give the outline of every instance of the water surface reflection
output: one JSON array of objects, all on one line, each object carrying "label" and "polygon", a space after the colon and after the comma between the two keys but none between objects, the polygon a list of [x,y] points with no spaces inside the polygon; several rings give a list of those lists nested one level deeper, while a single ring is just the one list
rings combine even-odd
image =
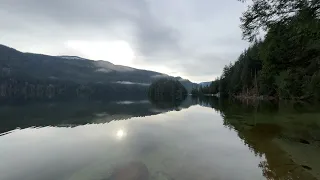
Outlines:
[{"label": "water surface reflection", "polygon": [[[31,180],[51,179],[72,180],[85,180],[126,179],[133,175],[145,179],[166,179],[170,180],[189,179],[219,180],[224,179],[250,180],[261,179],[319,179],[319,121],[320,113],[314,110],[291,110],[285,105],[272,105],[247,106],[210,99],[187,99],[178,106],[161,106],[150,103],[106,103],[96,102],[91,104],[87,103],[61,106],[45,106],[35,105],[44,111],[30,112],[31,105],[27,111],[20,107],[5,107],[21,111],[23,116],[12,115],[11,119],[17,120],[8,127],[2,126],[2,132],[14,129],[14,124],[19,124],[22,129],[17,129],[8,134],[0,135],[0,180],[16,180],[20,179]],[[17,121],[18,117],[34,120],[26,122]],[[52,112],[50,117],[43,112]],[[35,121],[35,117],[41,118]],[[6,117],[11,118],[8,113]]]}]

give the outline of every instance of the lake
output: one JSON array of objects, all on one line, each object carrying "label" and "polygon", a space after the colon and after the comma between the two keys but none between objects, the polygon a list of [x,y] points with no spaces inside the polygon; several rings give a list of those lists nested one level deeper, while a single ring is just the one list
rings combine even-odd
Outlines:
[{"label": "lake", "polygon": [[250,180],[269,179],[290,180],[301,179],[305,180],[320,179],[320,107],[303,104],[258,102],[243,102],[225,101],[212,98],[198,99],[189,98],[183,102],[177,103],[151,103],[146,99],[124,100],[106,102],[100,101],[50,102],[4,105],[0,105],[0,180],[109,180],[113,179],[125,180],[132,174],[136,175],[134,179],[167,180]]}]

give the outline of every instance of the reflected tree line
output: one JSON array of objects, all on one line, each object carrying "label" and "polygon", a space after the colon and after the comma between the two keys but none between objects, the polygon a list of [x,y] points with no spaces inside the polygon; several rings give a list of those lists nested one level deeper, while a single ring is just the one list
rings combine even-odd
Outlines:
[{"label": "reflected tree line", "polygon": [[[116,90],[117,87],[112,87],[105,89],[105,84],[93,91],[89,90],[96,86],[84,87],[77,96],[70,90],[70,97],[60,99],[54,97],[50,100],[45,100],[41,98],[37,99],[26,99],[22,96],[15,101],[11,98],[9,102],[2,100],[0,104],[0,134],[17,128],[21,128],[45,126],[66,126],[70,127],[92,123],[104,123],[116,120],[122,120],[134,117],[149,116],[170,111],[175,111],[190,107],[196,103],[187,98],[187,91],[179,81],[172,79],[161,79],[153,83],[149,88],[149,96],[147,96],[148,92],[146,87],[142,90],[137,92],[129,88],[127,89],[122,86],[121,90]],[[36,95],[37,88],[40,94],[53,95],[59,91],[55,87],[50,85],[39,88],[41,84],[37,82],[37,85],[16,82],[16,85],[29,86],[33,88],[29,93],[29,88],[25,88],[27,96]],[[83,98],[79,98],[83,92],[92,93],[90,96],[83,95]],[[10,92],[14,92],[15,86],[7,86],[11,88]],[[64,88],[63,83],[60,87]],[[118,93],[110,93],[116,91]],[[131,92],[126,94],[126,91]],[[16,88],[18,90],[23,88]],[[77,89],[76,85],[74,88]],[[50,88],[45,88],[49,86]]]},{"label": "reflected tree line", "polygon": [[116,120],[127,120],[133,117],[142,117],[155,115],[171,111],[176,111],[187,108],[195,104],[190,98],[183,101],[175,102],[168,101],[156,102],[145,99],[129,99],[118,99],[119,100],[103,101],[96,101],[79,99],[72,101],[39,102],[31,102],[8,105],[4,104],[0,105],[0,134],[19,128],[38,127],[52,126],[61,127],[73,127],[86,124],[107,123]]},{"label": "reflected tree line", "polygon": [[[320,116],[319,106],[309,105],[298,103],[282,102],[274,103],[270,102],[248,101],[243,102],[236,100],[227,100],[203,96],[199,98],[193,97],[193,101],[203,106],[212,108],[219,112],[223,118],[223,122],[225,126],[236,131],[238,135],[256,156],[265,157],[266,160],[259,163],[259,167],[266,178],[271,180],[278,179],[298,179],[301,174],[307,179],[314,179],[309,172],[312,168],[308,162],[294,162],[284,149],[281,149],[279,145],[283,144],[290,143],[294,146],[300,147],[305,145],[313,147],[320,147],[320,123],[318,120]],[[277,139],[277,145],[273,142]]]},{"label": "reflected tree line", "polygon": [[[268,179],[296,179],[297,174],[306,171],[304,167],[309,167],[308,164],[296,164],[277,146],[273,142],[274,138],[289,140],[294,143],[305,143],[314,144],[320,138],[310,134],[304,129],[312,126],[313,129],[320,129],[319,122],[309,121],[301,115],[306,114],[314,119],[320,118],[319,111],[317,106],[307,106],[297,103],[294,104],[285,102],[274,103],[270,102],[248,101],[239,102],[235,100],[203,96],[188,98],[182,86],[176,81],[167,80],[165,81],[159,81],[156,85],[165,83],[167,88],[155,90],[156,86],[150,86],[149,93],[149,101],[143,96],[135,96],[130,99],[122,97],[113,97],[119,100],[101,101],[96,101],[79,99],[75,101],[53,102],[36,102],[25,104],[18,104],[10,106],[4,104],[0,106],[0,118],[2,119],[0,126],[0,134],[14,129],[18,127],[25,128],[35,126],[65,126],[70,127],[92,123],[106,123],[115,120],[124,120],[132,117],[149,116],[159,114],[165,112],[187,108],[191,106],[199,104],[203,106],[212,108],[219,112],[223,118],[223,122],[225,126],[236,131],[238,135],[249,148],[258,156],[264,156],[266,160],[261,162],[258,166],[262,169],[264,176]],[[290,115],[292,122],[288,122],[287,115]],[[301,119],[305,119],[302,125]]]}]

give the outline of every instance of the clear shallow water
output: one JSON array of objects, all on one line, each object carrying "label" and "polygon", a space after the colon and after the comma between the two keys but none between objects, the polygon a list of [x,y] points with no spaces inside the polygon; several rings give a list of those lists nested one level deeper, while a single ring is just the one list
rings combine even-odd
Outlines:
[{"label": "clear shallow water", "polygon": [[[204,102],[187,100],[180,108],[160,108],[144,101],[138,101],[134,103],[123,103],[111,102],[107,104],[96,104],[72,106],[65,104],[70,110],[65,109],[63,104],[56,105],[52,104],[28,106],[29,110],[23,111],[23,107],[5,107],[6,111],[20,113],[10,119],[19,125],[20,119],[24,117],[24,121],[41,122],[43,124],[23,124],[23,129],[13,130],[0,136],[0,180],[6,180],[59,180],[104,180],[111,179],[113,173],[120,167],[129,167],[121,169],[121,173],[130,174],[137,164],[144,164],[147,168],[149,179],[161,180],[166,179],[170,180],[189,179],[218,180],[295,179],[315,179],[319,177],[319,160],[320,150],[318,140],[320,114],[308,111],[296,113],[290,111],[283,111],[265,108],[262,112],[254,108],[246,108],[236,105],[224,105],[216,101]],[[58,118],[51,114],[40,112],[59,112]],[[12,126],[12,122],[2,124],[9,127],[4,129],[9,130]],[[30,112],[37,109],[38,114]],[[8,119],[11,115],[5,115]]]}]

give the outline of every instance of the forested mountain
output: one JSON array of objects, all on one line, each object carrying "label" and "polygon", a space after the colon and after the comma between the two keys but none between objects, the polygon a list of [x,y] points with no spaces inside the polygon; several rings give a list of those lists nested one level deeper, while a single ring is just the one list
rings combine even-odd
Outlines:
[{"label": "forested mountain", "polygon": [[[243,14],[241,27],[243,31],[243,37],[253,43],[239,56],[238,60],[224,67],[222,75],[208,86],[194,91],[194,93],[211,93],[215,94],[219,92],[224,96],[235,96],[245,98],[252,97],[303,100],[320,100],[320,2],[316,0],[305,1],[297,0],[288,1],[260,0],[253,2]],[[266,32],[264,39],[258,39],[257,36],[262,27]]]},{"label": "forested mountain", "polygon": [[[24,53],[8,47],[0,45],[0,98],[30,99],[35,98],[52,98],[57,97],[61,98],[82,97],[105,97],[109,96],[113,93],[121,94],[130,96],[137,93],[142,94],[146,94],[148,85],[158,78],[162,77],[175,78],[164,74],[152,71],[142,70],[124,66],[116,65],[106,61],[95,61],[73,56],[52,56],[28,53]],[[176,77],[187,89],[191,89],[194,84],[180,77]]]},{"label": "forested mountain", "polygon": [[160,101],[174,101],[178,99],[180,100],[184,100],[186,98],[187,94],[188,93],[186,89],[178,80],[174,80],[165,78],[163,78],[156,81],[151,84],[148,91],[148,95],[151,100]]}]

